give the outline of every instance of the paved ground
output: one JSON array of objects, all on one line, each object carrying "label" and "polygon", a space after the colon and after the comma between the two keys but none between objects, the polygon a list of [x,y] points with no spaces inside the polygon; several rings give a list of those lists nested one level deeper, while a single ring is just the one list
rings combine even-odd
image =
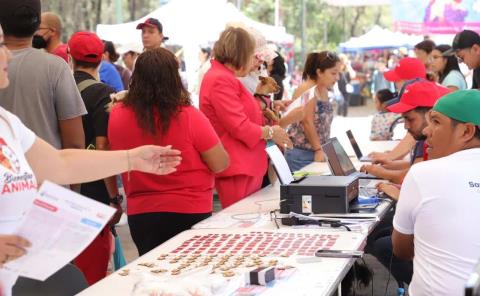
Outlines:
[{"label": "paved ground", "polygon": [[[395,281],[390,280],[388,290],[385,290],[388,279],[388,272],[376,259],[369,255],[365,255],[365,261],[367,265],[374,272],[373,285],[373,292],[371,285],[356,289],[356,295],[373,295],[377,296],[384,295],[395,296],[397,286]],[[366,105],[358,107],[349,107],[349,114],[348,118],[338,117],[335,118],[332,128],[332,134],[336,135],[336,130],[343,131],[354,126],[355,130],[361,133],[362,137],[368,134],[370,128],[367,120],[361,120],[357,117],[365,117],[374,113],[374,109],[372,101],[368,100]],[[122,226],[117,226],[117,230],[120,237],[122,245],[127,261],[130,262],[138,257],[138,254],[130,235],[128,225],[124,225]],[[220,208],[218,202],[215,202],[215,209],[217,212]],[[348,153],[349,147],[345,147]],[[361,127],[357,124],[364,124]]]}]

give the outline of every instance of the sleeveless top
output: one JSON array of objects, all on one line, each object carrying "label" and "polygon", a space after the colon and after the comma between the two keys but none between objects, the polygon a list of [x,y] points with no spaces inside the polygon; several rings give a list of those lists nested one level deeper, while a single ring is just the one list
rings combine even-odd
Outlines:
[{"label": "sleeveless top", "polygon": [[[319,101],[317,100],[315,109],[314,118],[314,123],[316,130],[318,136],[322,145],[330,138],[330,134],[331,124],[333,120],[334,115],[333,108],[332,104],[328,101]],[[301,122],[298,122],[291,124],[288,130],[288,134],[295,148],[307,150],[313,150],[313,148],[309,142],[305,135],[303,123]]]}]

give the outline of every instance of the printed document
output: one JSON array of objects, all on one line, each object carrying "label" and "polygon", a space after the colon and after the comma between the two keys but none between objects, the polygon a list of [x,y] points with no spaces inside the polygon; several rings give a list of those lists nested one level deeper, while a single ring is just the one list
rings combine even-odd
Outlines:
[{"label": "printed document", "polygon": [[294,179],[291,172],[287,162],[284,156],[280,150],[277,146],[278,145],[273,145],[266,148],[266,151],[273,165],[281,183],[281,184],[286,185],[291,183]]},{"label": "printed document", "polygon": [[20,235],[30,241],[32,245],[25,255],[5,265],[6,269],[22,276],[43,281],[74,259],[89,245],[105,226],[114,214],[115,209],[50,182],[45,181],[39,190],[38,195],[34,198],[32,206],[25,216],[15,234]]}]

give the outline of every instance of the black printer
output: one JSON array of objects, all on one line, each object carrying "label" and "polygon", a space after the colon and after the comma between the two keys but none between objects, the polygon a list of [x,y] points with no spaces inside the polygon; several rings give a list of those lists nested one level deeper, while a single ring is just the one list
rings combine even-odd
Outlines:
[{"label": "black printer", "polygon": [[292,212],[307,215],[312,214],[335,213],[349,213],[349,203],[358,196],[359,180],[356,176],[309,176],[287,184],[281,185],[280,190],[280,213],[285,214]]}]

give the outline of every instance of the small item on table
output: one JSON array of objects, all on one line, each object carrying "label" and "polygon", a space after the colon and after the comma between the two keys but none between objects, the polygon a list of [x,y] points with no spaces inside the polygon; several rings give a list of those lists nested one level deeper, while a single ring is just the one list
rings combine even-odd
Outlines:
[{"label": "small item on table", "polygon": [[275,268],[273,267],[268,267],[262,266],[250,271],[250,272],[246,273],[246,283],[254,285],[260,285],[264,286],[275,279]]},{"label": "small item on table", "polygon": [[137,265],[146,267],[151,268],[155,266],[155,264],[151,262],[145,262],[141,263],[137,264]]}]

